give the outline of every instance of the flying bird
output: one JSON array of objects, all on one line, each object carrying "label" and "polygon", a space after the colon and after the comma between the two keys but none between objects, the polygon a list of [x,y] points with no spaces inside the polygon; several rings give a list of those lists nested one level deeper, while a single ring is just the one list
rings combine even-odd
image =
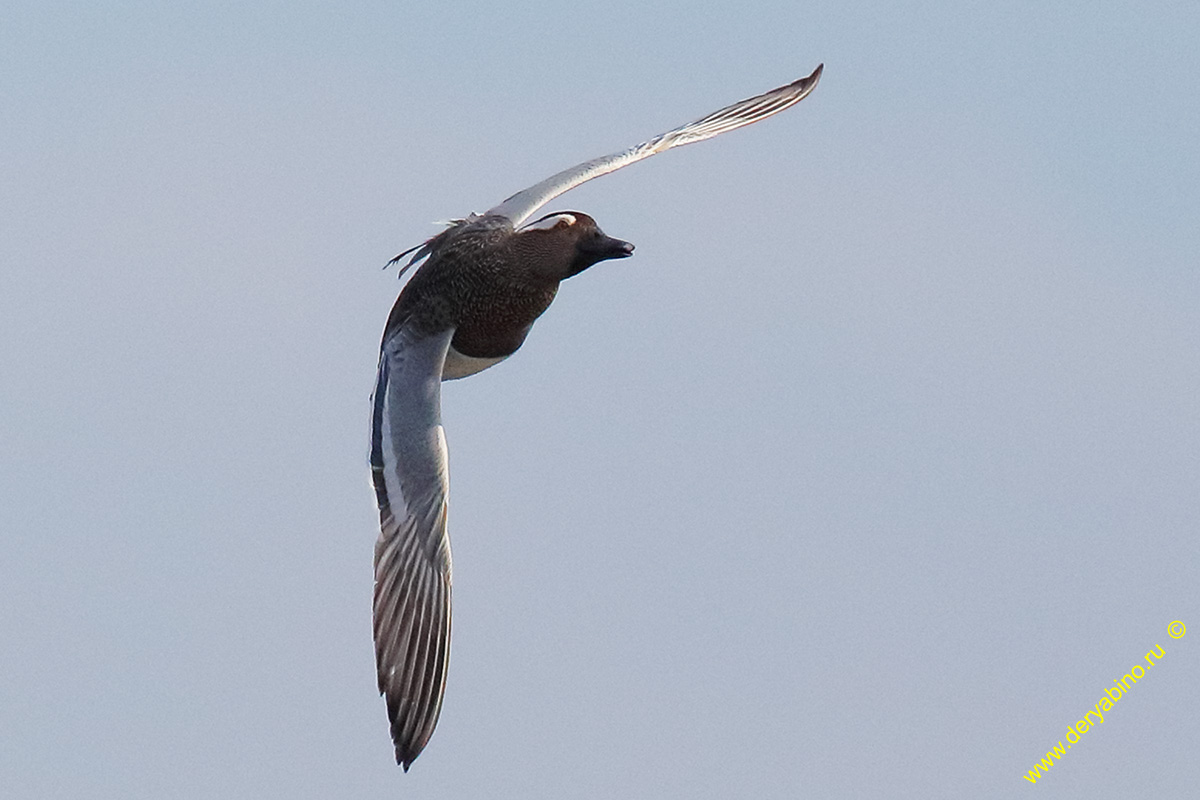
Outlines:
[{"label": "flying bird", "polygon": [[447,229],[391,260],[392,264],[413,253],[401,272],[420,264],[397,298],[385,326],[372,407],[370,463],[380,518],[380,534],[375,547],[373,625],[379,691],[385,698],[397,762],[407,770],[431,738],[441,710],[449,659],[451,623],[451,552],[447,533],[448,453],[440,417],[440,382],[466,377],[495,365],[519,350],[534,322],[550,305],[562,281],[604,260],[630,257],[634,245],[606,235],[589,215],[576,211],[552,213],[526,225],[526,220],[544,204],[575,186],[674,147],[700,141],[772,116],[800,102],[817,86],[822,65],[807,77],[724,108],[623,151],[580,163],[517,193],[486,212],[451,221]]}]

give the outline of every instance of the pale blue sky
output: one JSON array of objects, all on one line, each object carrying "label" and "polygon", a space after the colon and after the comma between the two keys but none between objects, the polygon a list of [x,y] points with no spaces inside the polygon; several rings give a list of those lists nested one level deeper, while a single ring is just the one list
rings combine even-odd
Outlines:
[{"label": "pale blue sky", "polygon": [[[1200,543],[1200,101],[1199,10],[1194,3],[748,3],[699,10],[695,4],[267,3],[17,3],[0,10],[0,635],[0,787],[12,798],[709,797],[1117,798],[1190,796],[1200,779]],[[437,230],[431,222],[483,209],[551,173],[808,73],[820,61],[827,69],[815,93],[779,118],[639,164],[571,192],[546,209],[582,209],[638,253],[570,280],[514,359],[443,391],[451,465],[456,618],[446,705],[434,739],[407,776],[395,766],[374,679],[370,633],[371,560],[376,520],[365,462],[368,408],[380,331],[399,286],[383,262]],[[1034,787],[1021,777],[1155,643],[1167,657]],[[1194,624],[1191,637],[1166,637],[1173,619]]]}]

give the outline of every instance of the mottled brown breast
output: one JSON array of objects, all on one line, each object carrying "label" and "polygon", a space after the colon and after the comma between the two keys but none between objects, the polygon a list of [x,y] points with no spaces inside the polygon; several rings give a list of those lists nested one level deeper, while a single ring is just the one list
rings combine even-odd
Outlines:
[{"label": "mottled brown breast", "polygon": [[463,307],[452,344],[454,348],[464,355],[487,358],[509,355],[520,347],[534,322],[549,306],[559,288],[556,283],[551,285],[485,285],[472,292]]}]

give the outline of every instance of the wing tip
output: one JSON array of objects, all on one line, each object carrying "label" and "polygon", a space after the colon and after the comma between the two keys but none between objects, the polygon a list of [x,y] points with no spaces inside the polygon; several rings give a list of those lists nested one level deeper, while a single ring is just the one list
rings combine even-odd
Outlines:
[{"label": "wing tip", "polygon": [[822,76],[824,65],[822,61],[814,70],[811,74],[796,81],[793,85],[809,91],[816,86]]},{"label": "wing tip", "polygon": [[403,772],[407,773],[413,763],[421,753],[424,748],[424,743],[410,742],[401,739],[394,740],[395,746],[395,753],[396,763],[403,768]]}]

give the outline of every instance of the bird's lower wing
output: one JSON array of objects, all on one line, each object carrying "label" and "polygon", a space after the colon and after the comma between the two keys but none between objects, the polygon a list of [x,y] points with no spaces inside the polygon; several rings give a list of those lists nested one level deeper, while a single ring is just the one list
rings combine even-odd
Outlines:
[{"label": "bird's lower wing", "polygon": [[558,173],[512,196],[486,213],[507,217],[516,228],[535,211],[551,199],[587,181],[674,147],[703,140],[767,118],[788,108],[804,99],[818,83],[823,68],[820,64],[811,75],[757,96],[738,102],[623,151],[587,161]]},{"label": "bird's lower wing", "polygon": [[374,633],[379,691],[385,696],[397,761],[407,769],[431,738],[441,707],[449,656],[451,621],[451,554],[446,528],[448,481],[445,439],[440,420],[440,386],[443,366],[453,330],[427,336],[402,323],[383,342],[373,403],[371,459],[372,474],[379,507],[381,532],[375,548]]}]

